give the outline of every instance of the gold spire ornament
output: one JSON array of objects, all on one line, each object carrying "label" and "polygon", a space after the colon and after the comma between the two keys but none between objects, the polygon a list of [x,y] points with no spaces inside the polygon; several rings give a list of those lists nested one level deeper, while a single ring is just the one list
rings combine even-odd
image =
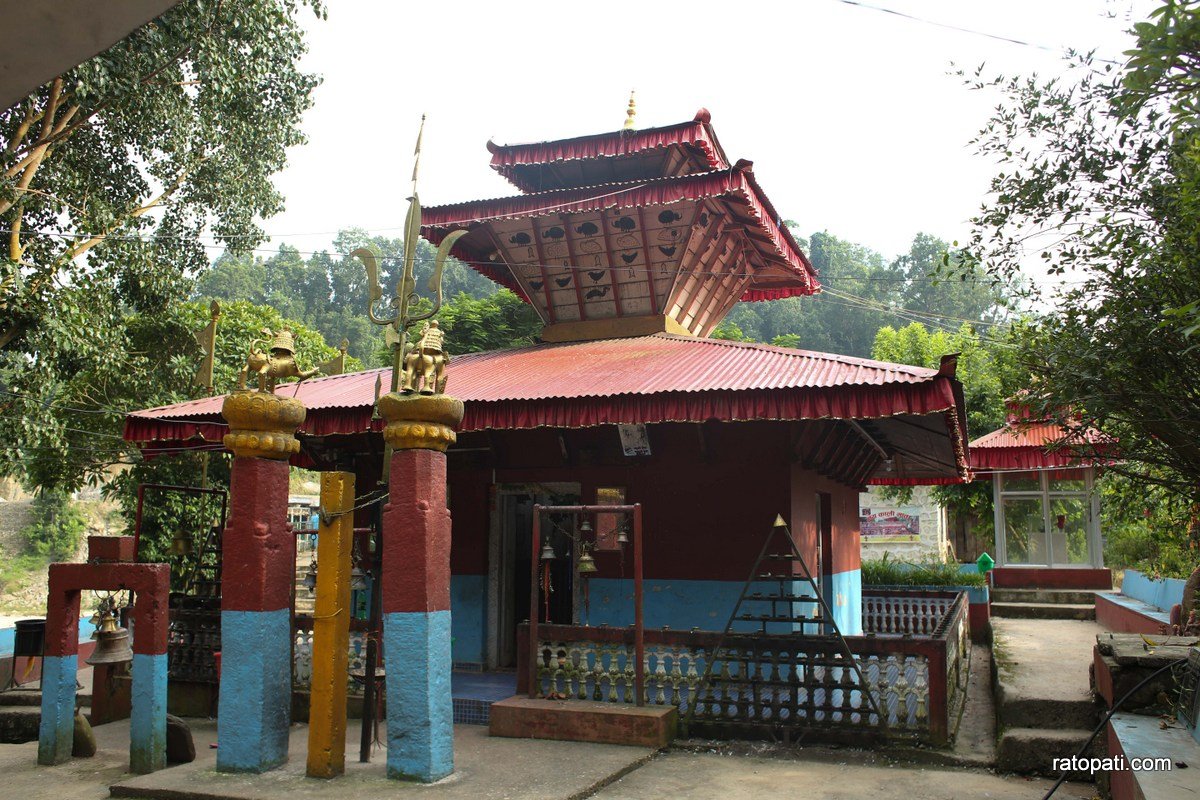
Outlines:
[{"label": "gold spire ornament", "polygon": [[631,131],[636,129],[635,116],[636,118],[636,110],[635,91],[631,90],[630,96],[626,112],[627,117],[623,126],[623,130],[629,130]]},{"label": "gold spire ornament", "polygon": [[[362,261],[367,271],[369,296],[368,315],[372,322],[385,328],[385,338],[393,353],[391,392],[413,392],[411,385],[402,386],[401,378],[406,368],[405,359],[410,353],[408,341],[408,330],[418,323],[431,318],[440,310],[443,301],[442,277],[446,259],[457,240],[467,234],[467,230],[453,231],[444,238],[437,251],[433,273],[426,287],[433,295],[431,309],[418,313],[414,311],[419,297],[415,289],[414,265],[421,226],[421,209],[417,189],[420,152],[425,117],[423,115],[414,153],[411,194],[404,227],[402,274],[393,297],[385,299],[379,281],[379,262],[383,257],[373,245],[354,250],[351,255]],[[446,381],[444,366],[438,379],[439,393],[444,391]],[[443,340],[438,338],[437,346],[445,358]]]},{"label": "gold spire ornament", "polygon": [[321,375],[327,376],[340,375],[345,372],[345,362],[349,341],[344,338],[341,342],[339,348],[339,354],[331,359],[319,365],[318,369]]},{"label": "gold spire ornament", "polygon": [[[385,340],[392,352],[391,384],[389,393],[377,397],[376,412],[387,421],[383,434],[386,445],[381,485],[388,482],[392,451],[418,449],[444,451],[456,438],[456,429],[463,419],[464,408],[461,401],[446,395],[448,353],[445,346],[445,333],[432,318],[443,306],[442,277],[445,263],[455,243],[469,231],[462,229],[451,232],[440,242],[427,288],[432,295],[428,310],[419,311],[414,272],[416,253],[421,230],[421,208],[417,190],[421,144],[425,119],[423,115],[415,147],[411,194],[405,219],[401,276],[393,296],[385,298],[379,280],[379,261],[383,256],[372,246],[356,249],[351,254],[363,262],[368,275],[368,315],[372,323],[384,327]],[[422,321],[427,321],[416,341],[409,345],[409,330]]]},{"label": "gold spire ornament", "polygon": [[195,385],[205,387],[211,396],[214,392],[213,377],[217,326],[221,311],[219,303],[214,300],[210,306],[210,322],[205,328],[195,333],[195,339],[204,354],[201,364],[195,375],[194,381]]}]

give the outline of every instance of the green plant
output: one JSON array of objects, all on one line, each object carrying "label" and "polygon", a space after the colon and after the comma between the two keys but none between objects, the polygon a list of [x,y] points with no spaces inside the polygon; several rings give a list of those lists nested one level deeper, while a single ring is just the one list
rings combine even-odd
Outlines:
[{"label": "green plant", "polygon": [[33,503],[34,521],[22,531],[26,546],[31,554],[52,560],[63,560],[73,557],[87,527],[84,515],[72,502],[67,491],[44,489],[35,498]]},{"label": "green plant", "polygon": [[862,582],[864,586],[968,586],[979,587],[986,584],[986,577],[976,572],[962,572],[957,564],[930,560],[915,563],[892,559],[886,552],[882,558],[863,561],[861,565]]}]

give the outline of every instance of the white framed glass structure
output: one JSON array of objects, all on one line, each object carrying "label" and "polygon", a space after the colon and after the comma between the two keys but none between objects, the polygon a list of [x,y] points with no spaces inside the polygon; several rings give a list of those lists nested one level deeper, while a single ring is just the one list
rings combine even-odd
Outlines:
[{"label": "white framed glass structure", "polygon": [[1103,550],[1101,537],[1099,496],[1095,486],[1095,469],[1091,467],[998,472],[993,474],[997,566],[1082,567],[1103,568]]}]

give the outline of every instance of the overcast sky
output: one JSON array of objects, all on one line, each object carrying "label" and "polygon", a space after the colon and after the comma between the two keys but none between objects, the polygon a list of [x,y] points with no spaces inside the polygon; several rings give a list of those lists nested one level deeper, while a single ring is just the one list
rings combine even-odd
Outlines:
[{"label": "overcast sky", "polygon": [[639,128],[687,121],[704,105],[729,159],[751,158],[759,180],[782,216],[796,220],[804,233],[822,230],[896,256],[920,230],[951,240],[966,238],[966,221],[982,202],[993,167],[968,146],[998,98],[968,91],[951,72],[953,63],[971,69],[984,62],[995,72],[1055,75],[1064,69],[1061,51],[1069,47],[1117,59],[1132,41],[1125,31],[1157,4],[1132,0],[875,0],[874,4],[940,23],[1018,39],[1037,46],[1011,44],[833,0],[710,2],[484,2],[426,3],[328,0],[328,21],[305,20],[311,49],[304,66],[325,78],[302,125],[309,142],[292,150],[288,167],[275,179],[286,198],[286,211],[266,222],[272,249],[285,242],[307,251],[329,247],[335,231],[352,225],[395,236],[402,223],[414,140],[421,113],[428,115],[419,188],[424,205],[516,194],[488,165],[487,138],[509,144],[613,131],[621,126],[630,89],[637,89]]}]

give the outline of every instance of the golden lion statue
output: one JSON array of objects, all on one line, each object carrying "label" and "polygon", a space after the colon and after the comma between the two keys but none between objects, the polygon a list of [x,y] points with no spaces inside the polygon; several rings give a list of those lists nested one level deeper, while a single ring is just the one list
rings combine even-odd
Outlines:
[{"label": "golden lion statue", "polygon": [[[239,390],[245,390],[248,377],[252,373],[257,376],[259,392],[274,392],[279,378],[297,377],[302,381],[318,374],[320,369],[300,370],[295,361],[295,344],[292,332],[285,328],[274,334],[269,329],[263,328],[264,339],[255,340],[252,344],[245,363],[239,375]],[[264,352],[259,345],[270,342],[269,352]]]}]

